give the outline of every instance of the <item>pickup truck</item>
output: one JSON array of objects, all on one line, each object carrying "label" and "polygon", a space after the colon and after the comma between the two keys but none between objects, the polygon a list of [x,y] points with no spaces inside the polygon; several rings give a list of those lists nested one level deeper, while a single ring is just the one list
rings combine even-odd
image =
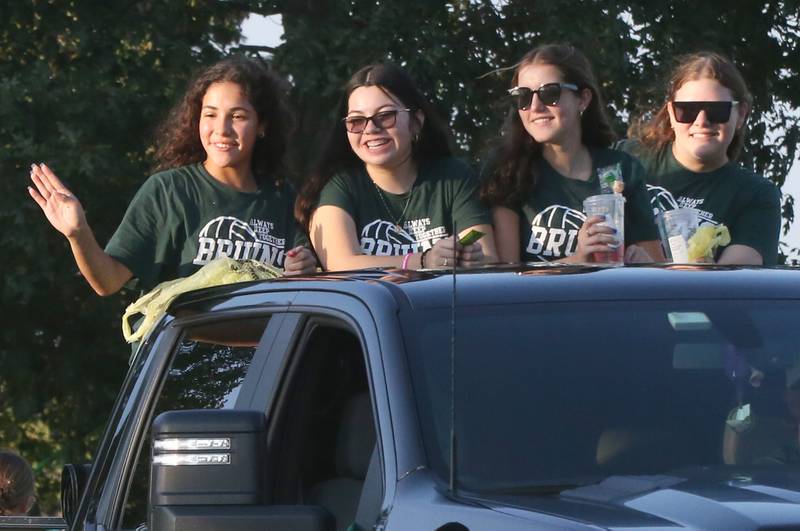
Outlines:
[{"label": "pickup truck", "polygon": [[456,272],[358,271],[209,288],[182,295],[136,352],[92,464],[65,466],[63,485],[64,527],[76,530],[376,530],[643,529],[771,530],[800,528],[800,270],[703,266],[605,267],[546,265]]}]

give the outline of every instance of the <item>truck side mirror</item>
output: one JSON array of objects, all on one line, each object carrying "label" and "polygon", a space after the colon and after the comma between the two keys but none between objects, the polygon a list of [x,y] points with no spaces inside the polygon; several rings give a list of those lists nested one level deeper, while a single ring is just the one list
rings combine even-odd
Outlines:
[{"label": "truck side mirror", "polygon": [[149,529],[155,531],[181,531],[185,530],[220,531],[259,529],[325,531],[334,529],[333,516],[320,506],[266,506],[266,427],[263,413],[256,411],[218,410],[185,410],[163,412],[154,420],[152,432],[149,517]]},{"label": "truck side mirror", "polygon": [[83,492],[85,488],[91,468],[91,464],[67,464],[62,468],[61,481],[61,496],[62,516],[68,525],[72,524]]}]

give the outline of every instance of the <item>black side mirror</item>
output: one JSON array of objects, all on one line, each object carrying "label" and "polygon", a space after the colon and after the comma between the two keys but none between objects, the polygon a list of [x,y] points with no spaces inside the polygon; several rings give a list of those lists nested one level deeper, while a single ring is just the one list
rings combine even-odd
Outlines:
[{"label": "black side mirror", "polygon": [[62,468],[61,481],[61,497],[62,515],[69,527],[72,524],[83,492],[86,486],[92,464],[67,464]]},{"label": "black side mirror", "polygon": [[254,411],[214,410],[165,411],[153,423],[150,497],[151,507],[170,505],[256,505],[263,502],[264,498],[265,419],[262,413]]},{"label": "black side mirror", "polygon": [[267,500],[266,441],[265,419],[263,413],[255,411],[213,410],[166,411],[155,419],[152,431],[149,520],[149,529],[156,531],[205,531],[262,530],[328,531],[334,529],[334,519],[328,511],[319,506],[264,506]]}]

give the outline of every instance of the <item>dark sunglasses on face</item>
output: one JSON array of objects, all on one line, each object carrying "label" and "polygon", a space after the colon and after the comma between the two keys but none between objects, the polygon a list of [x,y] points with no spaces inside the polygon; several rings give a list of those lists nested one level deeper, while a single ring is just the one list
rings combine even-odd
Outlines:
[{"label": "dark sunglasses on face", "polygon": [[507,92],[513,97],[517,110],[528,110],[532,104],[533,96],[538,93],[540,101],[546,106],[557,106],[563,89],[567,89],[578,92],[578,88],[575,84],[567,83],[544,83],[536,89],[532,89],[527,87],[518,86],[511,89]]},{"label": "dark sunglasses on face", "polygon": [[740,102],[737,101],[673,101],[672,104],[676,121],[680,123],[693,123],[701,111],[705,112],[706,118],[710,123],[717,124],[727,123],[730,118],[732,108]]},{"label": "dark sunglasses on face", "polygon": [[365,130],[369,121],[372,121],[375,126],[380,129],[388,129],[396,126],[397,116],[398,112],[411,112],[411,109],[407,108],[403,109],[398,109],[382,111],[370,116],[346,116],[343,120],[347,131],[351,133],[360,133]]}]

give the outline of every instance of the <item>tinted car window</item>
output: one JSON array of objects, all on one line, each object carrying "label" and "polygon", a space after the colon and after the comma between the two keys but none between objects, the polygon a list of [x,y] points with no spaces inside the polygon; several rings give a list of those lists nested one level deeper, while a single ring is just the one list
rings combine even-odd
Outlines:
[{"label": "tinted car window", "polygon": [[88,518],[93,521],[99,498],[111,464],[112,457],[119,447],[124,428],[131,420],[132,413],[135,409],[135,401],[130,399],[140,393],[143,382],[141,375],[153,361],[152,356],[148,354],[148,349],[154,345],[148,340],[131,360],[131,367],[119,394],[106,429],[107,445],[101,448],[95,459],[98,468],[97,477],[92,484],[88,486],[89,511]]},{"label": "tinted car window", "polygon": [[[458,308],[456,320],[455,395],[459,485],[477,490],[512,489],[544,484],[579,485],[599,481],[612,474],[662,474],[686,466],[733,466],[770,463],[783,466],[798,463],[798,427],[800,423],[800,339],[795,322],[800,306],[797,302],[715,301],[696,303],[657,301],[616,303],[588,302]],[[406,315],[403,323],[426,448],[431,464],[444,478],[448,469],[450,418],[450,309],[442,309]]]},{"label": "tinted car window", "polygon": [[[234,407],[247,371],[267,323],[267,316],[252,319],[216,322],[186,329],[185,334],[175,350],[153,413],[152,418],[165,411],[188,409],[229,409]],[[124,518],[125,527],[134,527],[146,521],[150,462],[149,434],[142,446],[127,500]]]}]

